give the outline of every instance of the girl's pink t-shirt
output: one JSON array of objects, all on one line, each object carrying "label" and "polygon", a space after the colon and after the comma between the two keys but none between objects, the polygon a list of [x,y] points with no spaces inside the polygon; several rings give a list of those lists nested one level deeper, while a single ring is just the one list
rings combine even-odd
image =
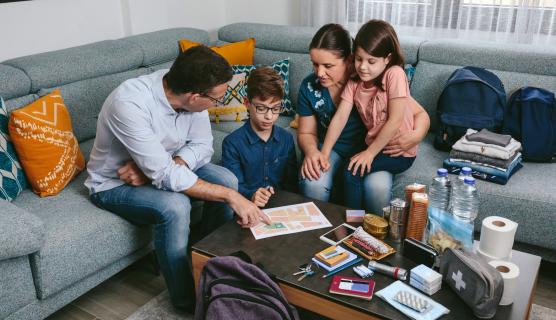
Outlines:
[{"label": "girl's pink t-shirt", "polygon": [[[388,100],[390,99],[403,97],[410,98],[409,87],[405,72],[400,66],[393,66],[385,71],[382,83],[384,91],[374,85],[370,88],[364,88],[363,82],[357,81],[349,80],[341,96],[343,100],[355,105],[368,131],[365,140],[366,144],[370,145],[375,139],[388,118]],[[413,130],[414,122],[413,113],[409,105],[410,101],[407,99],[404,112],[404,117],[401,125],[399,129],[399,133],[404,133]],[[417,145],[403,153],[403,157],[415,157],[417,152]]]}]

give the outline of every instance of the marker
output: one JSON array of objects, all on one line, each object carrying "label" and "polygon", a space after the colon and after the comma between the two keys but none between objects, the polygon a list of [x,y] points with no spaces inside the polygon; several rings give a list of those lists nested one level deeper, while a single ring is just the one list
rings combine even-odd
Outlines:
[{"label": "marker", "polygon": [[340,271],[341,271],[362,261],[364,259],[361,257],[359,257],[354,260],[332,271],[322,276],[322,278],[326,278],[339,272]]}]

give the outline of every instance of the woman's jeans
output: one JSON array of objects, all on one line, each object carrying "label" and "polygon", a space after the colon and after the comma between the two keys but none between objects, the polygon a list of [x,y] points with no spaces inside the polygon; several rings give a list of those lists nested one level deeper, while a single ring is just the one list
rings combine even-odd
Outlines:
[{"label": "woman's jeans", "polygon": [[[321,177],[317,180],[311,180],[300,178],[299,187],[302,194],[311,198],[327,202],[329,201],[333,186],[338,187],[346,184],[341,182],[343,178],[342,172],[347,166],[349,160],[332,151],[330,157],[330,169],[326,172],[321,172]],[[364,194],[364,207],[360,206],[354,206],[351,208],[363,208],[369,212],[378,213],[382,212],[382,208],[388,205],[390,201],[392,193],[393,175],[386,171],[379,171],[368,175],[364,179],[361,185],[353,185],[356,189],[355,192],[361,192],[362,187]],[[344,198],[355,191],[351,189],[352,185],[344,188]]]},{"label": "woman's jeans", "polygon": [[[172,302],[175,307],[193,310],[195,303],[195,297],[194,284],[187,249],[190,232],[190,222],[191,200],[196,201],[181,193],[157,189],[150,185],[136,187],[125,184],[118,187],[90,195],[94,204],[104,209],[112,212],[137,225],[154,225],[154,244],[161,270],[165,279]],[[222,202],[208,202],[204,203],[202,219],[200,224],[202,236],[206,236],[212,231],[233,218],[233,212],[229,206]],[[195,171],[199,178],[208,182],[225,186],[237,190],[238,184],[237,178],[228,169],[209,163]]]},{"label": "woman's jeans", "polygon": [[[356,209],[363,209],[367,211],[378,215],[382,215],[382,208],[388,206],[391,196],[393,175],[400,173],[410,168],[416,157],[391,157],[380,152],[375,158],[371,166],[371,172],[360,176],[360,170],[354,176],[351,171],[347,171],[347,164],[344,168],[344,187],[346,191],[345,198],[346,206]],[[369,178],[376,174],[378,177]]]}]

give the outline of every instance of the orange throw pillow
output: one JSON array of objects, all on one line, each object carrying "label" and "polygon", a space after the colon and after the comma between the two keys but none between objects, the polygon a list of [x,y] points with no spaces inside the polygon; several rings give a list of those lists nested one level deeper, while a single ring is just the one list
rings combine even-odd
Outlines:
[{"label": "orange throw pillow", "polygon": [[[250,38],[243,41],[227,44],[220,46],[211,46],[210,48],[214,51],[221,55],[227,60],[230,65],[249,65],[253,64],[254,58],[255,40],[254,38]],[[185,39],[181,39],[179,43],[182,52],[183,52],[192,47],[197,46],[202,44]]]},{"label": "orange throw pillow", "polygon": [[8,128],[10,136],[22,166],[34,192],[43,197],[57,194],[70,182],[72,178],[84,169],[85,162],[76,138],[72,130],[71,120],[59,90],[54,90],[53,92],[20,109],[15,110],[11,112]]}]

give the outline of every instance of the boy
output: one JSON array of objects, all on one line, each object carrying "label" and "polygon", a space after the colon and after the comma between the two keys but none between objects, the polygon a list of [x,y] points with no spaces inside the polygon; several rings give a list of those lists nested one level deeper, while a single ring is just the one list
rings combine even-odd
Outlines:
[{"label": "boy", "polygon": [[247,97],[244,101],[249,113],[249,119],[243,126],[227,136],[223,141],[222,150],[222,165],[234,173],[238,179],[238,191],[259,207],[264,207],[274,192],[274,188],[296,191],[297,163],[294,141],[292,135],[284,129],[274,124],[283,110],[282,99],[284,95],[283,82],[279,74],[270,67],[262,67],[254,70],[250,73],[247,83]]}]

